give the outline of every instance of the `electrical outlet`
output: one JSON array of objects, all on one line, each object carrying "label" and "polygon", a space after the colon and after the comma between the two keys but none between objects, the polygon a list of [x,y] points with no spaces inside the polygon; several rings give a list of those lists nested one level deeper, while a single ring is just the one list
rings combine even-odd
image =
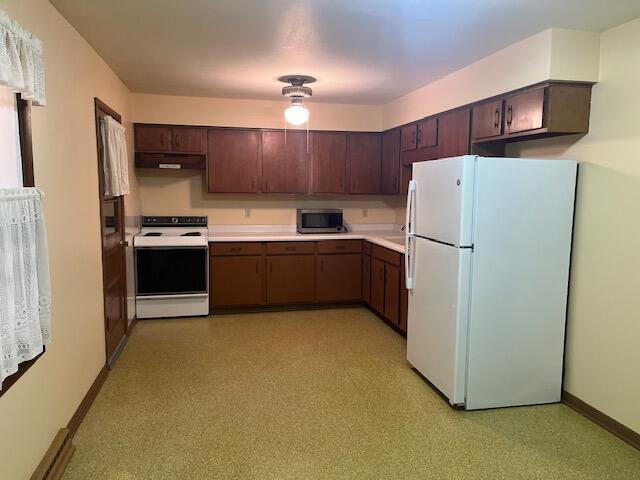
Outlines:
[{"label": "electrical outlet", "polygon": [[250,218],[251,216],[251,208],[245,208],[245,218]]},{"label": "electrical outlet", "polygon": [[363,218],[367,218],[368,216],[368,208],[363,208],[362,210],[362,214]]}]

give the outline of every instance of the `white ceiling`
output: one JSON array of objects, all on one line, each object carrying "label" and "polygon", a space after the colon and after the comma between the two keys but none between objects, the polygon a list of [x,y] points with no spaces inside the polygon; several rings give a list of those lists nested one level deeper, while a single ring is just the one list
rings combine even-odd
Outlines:
[{"label": "white ceiling", "polygon": [[278,99],[281,85],[275,79],[284,74],[305,74],[315,76],[314,100],[326,102],[383,104],[513,43],[550,27],[601,31],[640,16],[640,0],[240,0],[49,0],[99,53],[132,91],[159,94],[237,98]]}]

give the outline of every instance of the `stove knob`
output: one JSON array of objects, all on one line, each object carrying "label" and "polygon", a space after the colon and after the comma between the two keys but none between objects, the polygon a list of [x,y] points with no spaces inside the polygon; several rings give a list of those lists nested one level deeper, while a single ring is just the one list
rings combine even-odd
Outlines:
[{"label": "stove knob", "polygon": [[173,217],[171,220],[171,222],[175,224],[176,223],[178,223],[178,219],[177,217]]}]

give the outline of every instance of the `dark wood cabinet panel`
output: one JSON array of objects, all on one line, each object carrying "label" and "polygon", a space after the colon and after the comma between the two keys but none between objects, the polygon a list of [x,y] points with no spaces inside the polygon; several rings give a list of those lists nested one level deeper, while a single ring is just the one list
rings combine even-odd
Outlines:
[{"label": "dark wood cabinet panel", "polygon": [[142,126],[136,125],[134,130],[135,146],[135,150],[138,152],[168,152],[172,151],[171,128],[163,126]]},{"label": "dark wood cabinet panel", "polygon": [[315,242],[307,241],[287,241],[283,242],[268,242],[266,249],[267,255],[277,255],[300,254],[313,254],[315,251]]},{"label": "dark wood cabinet panel", "polygon": [[212,308],[222,307],[251,306],[264,304],[264,257],[256,255],[254,256],[227,256],[211,257],[210,270],[210,304]]},{"label": "dark wood cabinet panel", "polygon": [[202,128],[180,127],[172,127],[172,151],[178,153],[188,153],[206,155],[206,129]]},{"label": "dark wood cabinet panel", "polygon": [[494,101],[482,104],[473,107],[472,114],[472,138],[477,139],[495,136],[502,134],[502,118],[503,100]]},{"label": "dark wood cabinet panel", "polygon": [[216,242],[211,244],[210,248],[211,254],[215,256],[228,255],[260,255],[262,252],[262,246],[260,242]]},{"label": "dark wood cabinet panel", "polygon": [[439,127],[438,131],[439,141],[439,157],[444,158],[465,155],[470,152],[470,109],[460,109],[444,114],[439,117]]},{"label": "dark wood cabinet panel", "polygon": [[413,124],[408,126],[401,128],[401,151],[407,151],[416,149],[417,145],[417,125]]},{"label": "dark wood cabinet panel", "polygon": [[260,149],[260,132],[248,130],[235,130],[220,129],[218,130],[209,130],[208,137],[208,191],[213,193],[217,192],[232,193],[254,193],[259,191],[260,187],[261,160]]},{"label": "dark wood cabinet panel", "polygon": [[262,191],[268,193],[292,193],[303,194],[309,191],[309,157],[307,151],[307,132],[297,132],[267,131],[262,133]]},{"label": "dark wood cabinet panel", "polygon": [[279,255],[267,257],[267,303],[274,305],[300,304],[313,303],[315,299],[315,255]]},{"label": "dark wood cabinet panel", "polygon": [[324,240],[319,242],[318,243],[318,253],[360,253],[362,250],[362,240]]},{"label": "dark wood cabinet panel", "polygon": [[342,133],[334,133],[314,132],[311,135],[312,171],[312,193],[346,193],[346,187],[347,135]]},{"label": "dark wood cabinet panel", "polygon": [[370,306],[379,313],[384,315],[385,287],[385,265],[381,260],[371,257],[370,298]]},{"label": "dark wood cabinet panel", "polygon": [[399,320],[400,298],[400,268],[393,265],[387,264],[385,265],[384,290],[384,315],[388,320],[397,325]]},{"label": "dark wood cabinet panel", "polygon": [[371,300],[371,259],[370,255],[364,254],[366,255],[362,255],[362,299],[365,303],[369,304]]},{"label": "dark wood cabinet panel", "polygon": [[387,263],[397,266],[400,266],[401,255],[399,252],[377,245],[372,245],[372,256]]},{"label": "dark wood cabinet panel", "polygon": [[382,147],[381,149],[381,134],[349,134],[347,139],[348,143],[347,148],[347,176],[348,192],[355,194],[379,194],[381,185],[380,180]]},{"label": "dark wood cabinet panel", "polygon": [[400,169],[400,130],[394,129],[383,133],[382,138],[382,153],[381,176],[381,193],[386,194],[397,194],[399,191]]},{"label": "dark wood cabinet panel", "polygon": [[317,301],[324,302],[356,301],[360,299],[362,294],[362,255],[353,253],[355,254],[323,254],[318,256],[317,291]]},{"label": "dark wood cabinet panel", "polygon": [[505,101],[505,118],[504,127],[505,133],[509,134],[531,130],[538,129],[543,127],[543,118],[545,89],[541,88],[509,97]]},{"label": "dark wood cabinet panel", "polygon": [[417,125],[417,148],[421,148],[430,147],[436,146],[438,142],[438,118],[429,118],[419,122]]}]

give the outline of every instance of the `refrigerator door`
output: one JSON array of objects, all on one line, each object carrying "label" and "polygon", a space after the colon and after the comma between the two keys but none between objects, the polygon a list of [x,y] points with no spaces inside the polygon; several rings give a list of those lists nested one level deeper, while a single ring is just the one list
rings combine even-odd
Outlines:
[{"label": "refrigerator door", "polygon": [[413,267],[415,274],[413,290],[409,292],[407,344],[407,358],[410,363],[455,405],[465,403],[466,353],[470,279],[472,253],[471,249],[461,249],[414,236],[412,240],[414,247]]},{"label": "refrigerator door", "polygon": [[476,156],[463,156],[438,160],[413,163],[413,178],[416,188],[412,214],[412,234],[456,246],[472,246],[472,222]]}]

